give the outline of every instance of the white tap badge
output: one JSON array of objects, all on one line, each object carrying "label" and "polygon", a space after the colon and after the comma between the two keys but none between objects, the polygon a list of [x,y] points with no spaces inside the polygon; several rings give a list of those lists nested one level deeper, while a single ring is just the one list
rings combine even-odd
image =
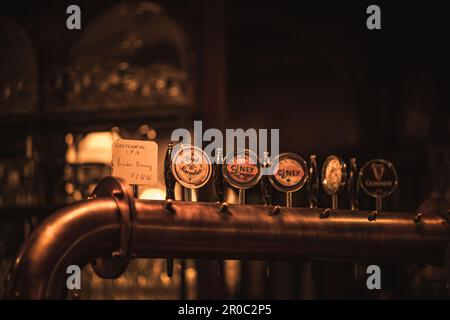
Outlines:
[{"label": "white tap badge", "polygon": [[146,141],[119,139],[112,145],[112,176],[120,177],[126,180],[129,184],[136,185],[155,185],[157,181],[158,144],[153,141]]}]

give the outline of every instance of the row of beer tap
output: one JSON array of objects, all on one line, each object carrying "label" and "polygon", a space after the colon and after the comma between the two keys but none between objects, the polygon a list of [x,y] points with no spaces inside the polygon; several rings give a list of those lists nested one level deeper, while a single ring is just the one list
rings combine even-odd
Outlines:
[{"label": "row of beer tap", "polygon": [[[398,178],[396,170],[392,163],[383,159],[374,159],[367,162],[358,170],[356,159],[351,157],[348,166],[341,157],[334,155],[327,157],[319,174],[316,155],[311,155],[308,163],[301,157],[294,153],[283,153],[271,158],[268,152],[264,152],[261,159],[252,151],[248,149],[238,149],[224,156],[222,148],[215,149],[215,156],[212,160],[201,148],[190,144],[176,144],[169,142],[164,163],[164,177],[166,189],[166,202],[169,206],[175,198],[175,186],[178,182],[182,187],[184,201],[194,201],[198,198],[191,195],[205,185],[212,176],[215,201],[220,211],[225,212],[229,206],[225,199],[225,183],[238,190],[239,198],[238,204],[246,204],[246,190],[260,184],[263,205],[272,205],[272,189],[285,193],[286,207],[292,207],[292,194],[306,186],[308,194],[309,208],[316,208],[318,203],[319,186],[321,185],[326,194],[330,196],[332,205],[322,213],[320,217],[325,218],[338,208],[338,195],[346,186],[351,210],[358,210],[358,200],[360,187],[371,197],[375,198],[376,208],[368,217],[368,221],[374,221],[382,209],[382,199],[392,193],[398,185]],[[173,259],[167,259],[167,273],[171,277],[173,266]],[[222,262],[218,262],[218,275],[222,274]],[[280,209],[280,205],[272,208],[274,216]]]}]

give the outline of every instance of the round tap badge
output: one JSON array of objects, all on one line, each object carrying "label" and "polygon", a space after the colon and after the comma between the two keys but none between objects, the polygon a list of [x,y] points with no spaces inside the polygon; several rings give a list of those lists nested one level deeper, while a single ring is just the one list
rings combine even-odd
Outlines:
[{"label": "round tap badge", "polygon": [[381,159],[375,159],[371,160],[364,164],[359,173],[359,179],[362,189],[369,195],[373,197],[385,197],[390,195],[394,191],[397,186],[398,182],[398,177],[397,172],[395,168],[391,162]]},{"label": "round tap badge", "polygon": [[325,191],[329,195],[334,195],[340,192],[343,187],[345,186],[347,174],[345,162],[339,157],[334,155],[330,155],[325,161],[322,168],[322,185]]},{"label": "round tap badge", "polygon": [[270,176],[269,179],[272,185],[278,190],[282,192],[293,192],[297,191],[302,188],[306,181],[308,177],[307,165],[303,158],[293,153],[283,153],[276,157],[273,162],[275,166],[273,170],[273,175]]},{"label": "round tap badge", "polygon": [[190,145],[181,145],[176,151],[172,159],[172,172],[177,181],[184,187],[194,189],[204,186],[208,181],[211,175],[211,161],[205,152],[196,146]]},{"label": "round tap badge", "polygon": [[246,149],[244,150],[237,150],[233,153],[228,154],[224,160],[223,173],[225,178],[230,185],[236,188],[245,189],[251,188],[259,182],[261,175],[261,171],[260,162],[257,156],[251,151]]}]

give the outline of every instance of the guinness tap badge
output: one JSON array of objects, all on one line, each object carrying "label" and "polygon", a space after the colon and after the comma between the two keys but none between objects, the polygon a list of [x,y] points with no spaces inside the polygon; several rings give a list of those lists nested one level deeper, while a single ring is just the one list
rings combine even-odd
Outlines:
[{"label": "guinness tap badge", "polygon": [[367,162],[361,169],[359,175],[360,184],[362,188],[368,195],[376,198],[389,196],[395,189],[398,183],[398,176],[395,168],[392,163],[382,159],[375,159]]},{"label": "guinness tap badge", "polygon": [[322,168],[322,184],[325,191],[328,195],[335,195],[340,192],[346,183],[347,174],[346,165],[344,161],[340,157],[332,155],[326,159]]},{"label": "guinness tap badge", "polygon": [[230,185],[236,188],[241,189],[247,189],[252,187],[258,183],[261,177],[261,171],[260,162],[256,154],[251,151],[247,149],[242,150],[237,150],[233,153],[227,155],[224,161],[223,171],[224,177]]},{"label": "guinness tap badge", "polygon": [[276,163],[276,167],[274,168],[273,173],[269,178],[271,183],[278,191],[285,192],[293,192],[297,191],[302,188],[306,181],[308,177],[307,167],[306,163],[303,158],[293,153],[284,153],[277,156],[273,162]]},{"label": "guinness tap badge", "polygon": [[208,181],[211,175],[211,161],[205,152],[196,146],[190,145],[181,145],[177,150],[173,157],[172,164],[172,172],[177,181],[184,187],[194,189],[204,186]]}]

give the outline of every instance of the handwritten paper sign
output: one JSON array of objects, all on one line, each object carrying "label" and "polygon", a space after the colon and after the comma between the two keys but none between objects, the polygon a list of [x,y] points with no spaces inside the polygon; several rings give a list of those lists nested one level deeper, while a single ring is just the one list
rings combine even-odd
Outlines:
[{"label": "handwritten paper sign", "polygon": [[138,185],[155,185],[157,180],[157,167],[158,145],[152,141],[128,140],[124,139],[120,139],[112,144],[112,176],[120,177],[126,180],[129,184]]}]

